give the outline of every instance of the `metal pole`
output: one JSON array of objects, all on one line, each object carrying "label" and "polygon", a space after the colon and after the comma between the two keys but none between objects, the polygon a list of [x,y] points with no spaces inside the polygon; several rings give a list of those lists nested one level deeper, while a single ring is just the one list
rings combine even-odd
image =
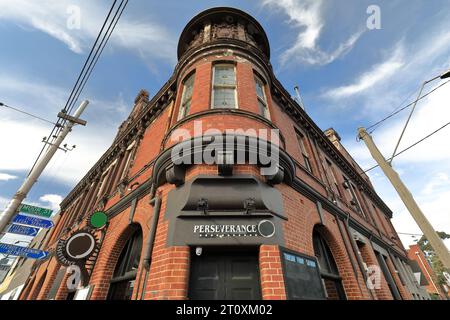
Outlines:
[{"label": "metal pole", "polygon": [[443,76],[437,76],[433,78],[424,82],[421,87],[419,91],[419,93],[416,99],[410,112],[406,122],[403,128],[400,136],[394,149],[392,156],[389,161],[390,165],[391,164],[396,154],[396,152],[399,146],[403,136],[405,132],[413,113],[414,113],[416,106],[418,102],[421,97],[421,95],[426,84],[427,84]]},{"label": "metal pole", "polygon": [[385,159],[373,141],[372,137],[366,132],[365,128],[358,128],[358,135],[365,143],[371,154],[393,186],[410,213],[435,251],[446,268],[450,268],[450,254],[447,248],[419,207],[410,192],[401,180],[398,174]]},{"label": "metal pole", "polygon": [[[0,234],[5,233],[7,225],[8,225],[16,213],[21,203],[26,197],[28,193],[60,146],[62,142],[77,121],[69,120],[59,134],[54,143],[52,143],[42,158],[38,160],[35,166],[16,193],[7,208],[0,216]],[[75,112],[73,116],[77,120],[88,105],[89,101],[84,100]]]}]

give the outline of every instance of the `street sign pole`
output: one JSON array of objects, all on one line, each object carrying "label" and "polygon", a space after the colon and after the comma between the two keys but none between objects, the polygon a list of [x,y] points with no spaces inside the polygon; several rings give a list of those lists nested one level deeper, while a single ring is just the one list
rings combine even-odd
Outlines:
[{"label": "street sign pole", "polygon": [[[72,129],[72,127],[77,123],[69,119],[58,135],[56,139],[49,147],[42,157],[38,159],[38,161],[14,196],[7,208],[0,216],[0,234],[5,232],[8,224],[13,218],[22,202],[26,197],[30,190],[52,158],[67,135]],[[73,118],[78,119],[88,104],[88,100],[84,100],[75,112]]]}]

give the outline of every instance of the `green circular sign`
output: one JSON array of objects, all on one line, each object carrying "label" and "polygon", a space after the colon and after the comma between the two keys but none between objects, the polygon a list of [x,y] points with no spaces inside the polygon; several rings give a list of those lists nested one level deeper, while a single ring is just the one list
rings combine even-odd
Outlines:
[{"label": "green circular sign", "polygon": [[108,218],[105,212],[99,211],[93,213],[90,219],[90,224],[95,228],[101,228],[106,225]]}]

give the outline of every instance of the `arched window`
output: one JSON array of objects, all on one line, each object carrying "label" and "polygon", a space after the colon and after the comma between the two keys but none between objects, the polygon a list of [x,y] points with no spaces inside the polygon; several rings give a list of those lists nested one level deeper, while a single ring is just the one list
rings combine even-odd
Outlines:
[{"label": "arched window", "polygon": [[139,264],[142,248],[142,232],[140,228],[135,231],[125,245],[120,255],[112,278],[110,282],[110,287],[107,299],[110,300],[131,300],[135,281]]},{"label": "arched window", "polygon": [[317,257],[320,268],[321,276],[323,282],[327,297],[327,299],[332,300],[345,300],[346,298],[341,279],[335,262],[331,252],[325,240],[317,230],[314,230],[313,235],[313,244],[315,256]]}]

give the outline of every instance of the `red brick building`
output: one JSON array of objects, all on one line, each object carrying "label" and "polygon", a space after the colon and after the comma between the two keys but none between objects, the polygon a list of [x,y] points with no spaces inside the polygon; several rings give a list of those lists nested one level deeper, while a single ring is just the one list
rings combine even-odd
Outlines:
[{"label": "red brick building", "polygon": [[[122,124],[112,145],[62,202],[60,216],[46,248],[56,254],[49,260],[37,264],[22,294],[21,299],[73,299],[74,293],[66,284],[70,274],[57,256],[58,244],[86,226],[90,215],[98,209],[108,213],[108,224],[100,230],[92,231],[98,243],[98,250],[83,263],[86,271],[83,279],[89,299],[411,299],[406,282],[410,277],[406,253],[390,221],[393,214],[376,193],[367,177],[341,144],[338,134],[331,128],[323,132],[295,101],[276,78],[271,67],[269,42],[261,24],[244,12],[231,8],[213,8],[200,13],[189,22],[181,34],[178,46],[178,62],[172,76],[152,99],[144,89],[138,94],[131,114]],[[374,265],[379,272],[378,286],[370,290],[366,284]]]},{"label": "red brick building", "polygon": [[425,286],[426,291],[431,295],[439,296],[440,299],[447,299],[446,295],[443,289],[439,283],[437,277],[430,264],[424,253],[416,243],[415,245],[410,245],[407,251],[408,257],[411,260],[416,262],[416,266],[418,267],[420,272],[416,273],[421,277],[424,277],[426,285]]}]

